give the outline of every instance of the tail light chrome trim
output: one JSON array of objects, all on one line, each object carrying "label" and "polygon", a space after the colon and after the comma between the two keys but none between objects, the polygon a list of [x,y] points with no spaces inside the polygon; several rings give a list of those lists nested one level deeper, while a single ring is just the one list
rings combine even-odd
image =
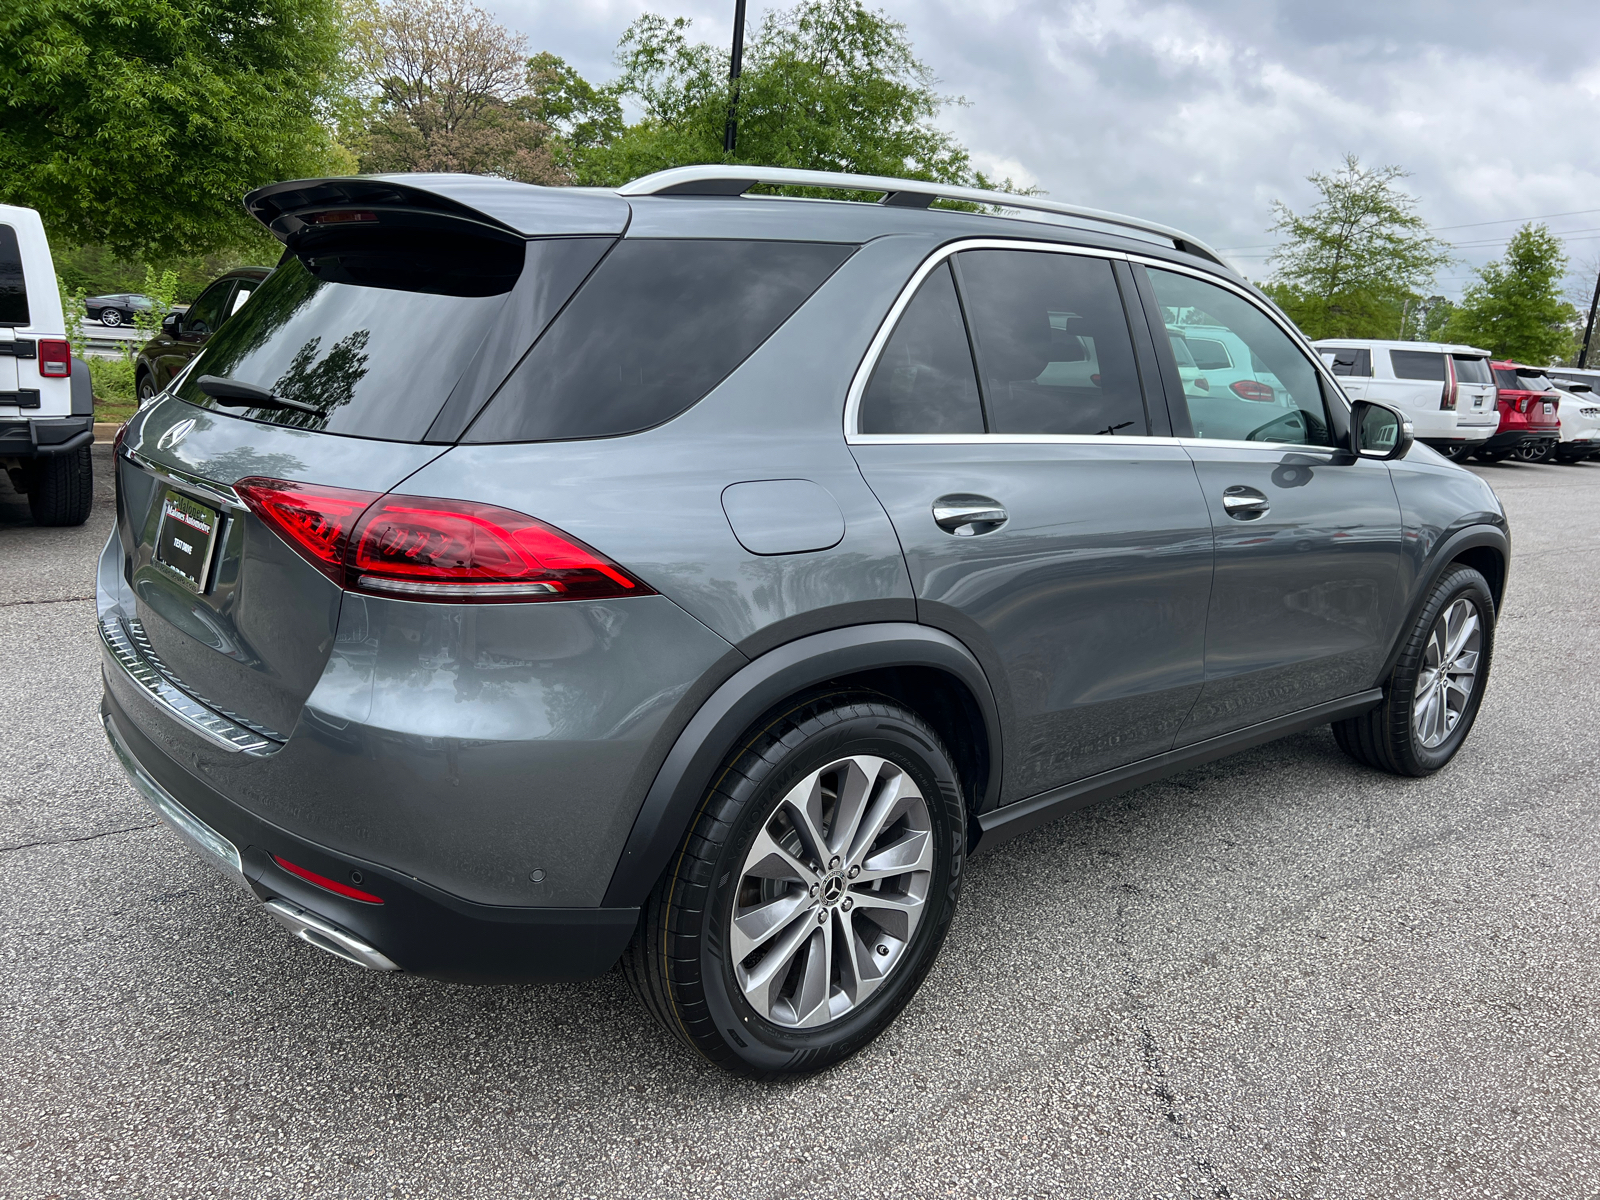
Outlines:
[{"label": "tail light chrome trim", "polygon": [[137,623],[109,616],[99,621],[101,640],[110,658],[139,689],[139,693],[173,719],[213,744],[229,752],[260,754],[277,750],[288,739],[248,727],[233,715],[221,712],[179,686],[149,648]]}]

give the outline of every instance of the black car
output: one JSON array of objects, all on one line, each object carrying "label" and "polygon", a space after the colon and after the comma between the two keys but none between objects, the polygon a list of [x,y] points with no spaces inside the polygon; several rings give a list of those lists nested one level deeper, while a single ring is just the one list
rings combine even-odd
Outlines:
[{"label": "black car", "polygon": [[142,294],[120,293],[94,296],[85,299],[87,318],[111,327],[130,324],[134,321],[136,313],[148,311],[154,307],[154,300]]},{"label": "black car", "polygon": [[135,366],[137,395],[141,404],[164,389],[176,374],[191,361],[212,335],[242,304],[272,270],[264,267],[242,267],[230,271],[209,285],[185,312],[171,312],[164,318],[160,332],[139,353]]}]

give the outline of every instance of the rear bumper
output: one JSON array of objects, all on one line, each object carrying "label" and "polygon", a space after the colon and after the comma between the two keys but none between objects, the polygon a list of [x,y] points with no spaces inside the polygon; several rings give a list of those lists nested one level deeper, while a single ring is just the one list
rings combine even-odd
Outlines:
[{"label": "rear bumper", "polygon": [[[477,904],[443,893],[406,874],[329,850],[256,818],[189,773],[145,737],[108,689],[101,703],[102,719],[114,751],[153,810],[201,857],[262,902],[268,914],[314,946],[371,969],[395,969],[442,980],[475,983],[551,982],[591,978],[610,970],[630,940],[638,918],[637,908],[529,908]],[[382,897],[378,905],[336,895],[285,871],[273,859],[274,854],[325,878],[343,882],[358,872],[361,890]]]},{"label": "rear bumper", "polygon": [[1548,429],[1518,429],[1497,433],[1484,442],[1481,448],[1489,451],[1502,450],[1513,450],[1526,446],[1545,444],[1554,445],[1558,440],[1558,430],[1554,428]]},{"label": "rear bumper", "polygon": [[69,452],[93,441],[92,414],[84,416],[51,417],[0,418],[0,458],[13,457],[28,458]]}]

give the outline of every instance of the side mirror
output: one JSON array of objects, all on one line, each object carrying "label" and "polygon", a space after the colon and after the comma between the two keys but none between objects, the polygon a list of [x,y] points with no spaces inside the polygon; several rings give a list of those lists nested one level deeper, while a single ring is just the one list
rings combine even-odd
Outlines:
[{"label": "side mirror", "polygon": [[181,313],[174,311],[166,314],[162,319],[161,326],[163,330],[168,333],[177,333],[182,316]]},{"label": "side mirror", "polygon": [[1350,427],[1351,451],[1359,456],[1384,461],[1399,459],[1407,453],[1414,442],[1413,427],[1410,419],[1397,410],[1371,401],[1357,400],[1352,403]]}]

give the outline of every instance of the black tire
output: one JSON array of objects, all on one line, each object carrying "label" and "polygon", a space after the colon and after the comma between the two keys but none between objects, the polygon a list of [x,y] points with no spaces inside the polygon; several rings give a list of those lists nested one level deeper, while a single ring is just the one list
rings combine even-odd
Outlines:
[{"label": "black tire", "polygon": [[[1487,581],[1478,571],[1457,563],[1448,568],[1434,586],[1407,636],[1398,661],[1385,684],[1383,702],[1364,715],[1332,724],[1339,747],[1360,763],[1389,773],[1420,777],[1437,771],[1451,760],[1470,733],[1487,686],[1492,662],[1495,621],[1494,600]],[[1480,638],[1473,687],[1452,729],[1439,744],[1429,747],[1418,734],[1412,718],[1420,680],[1424,675],[1429,639],[1441,614],[1458,599],[1465,599],[1476,609]]]},{"label": "black tire", "polygon": [[[625,978],[658,1022],[686,1045],[731,1072],[765,1080],[821,1070],[854,1054],[887,1027],[915,994],[940,949],[957,905],[966,847],[966,814],[959,781],[950,756],[929,724],[887,698],[871,692],[834,690],[801,698],[779,709],[746,736],[719,772],[675,858],[645,906],[639,929],[622,960]],[[921,919],[875,991],[836,1018],[808,1030],[774,1023],[752,1006],[738,983],[728,947],[733,908],[752,843],[771,824],[786,794],[808,775],[852,753],[877,756],[900,768],[919,789],[931,820],[932,868]],[[842,900],[837,918],[851,931],[868,906],[847,918],[851,904]],[[865,885],[844,884],[847,897]]]},{"label": "black tire", "polygon": [[152,374],[148,371],[139,373],[136,389],[137,401],[142,408],[156,393]]},{"label": "black tire", "polygon": [[34,521],[40,526],[79,526],[86,521],[91,511],[93,499],[93,472],[90,446],[85,445],[74,451],[34,459],[29,469],[28,496],[30,510]]}]

